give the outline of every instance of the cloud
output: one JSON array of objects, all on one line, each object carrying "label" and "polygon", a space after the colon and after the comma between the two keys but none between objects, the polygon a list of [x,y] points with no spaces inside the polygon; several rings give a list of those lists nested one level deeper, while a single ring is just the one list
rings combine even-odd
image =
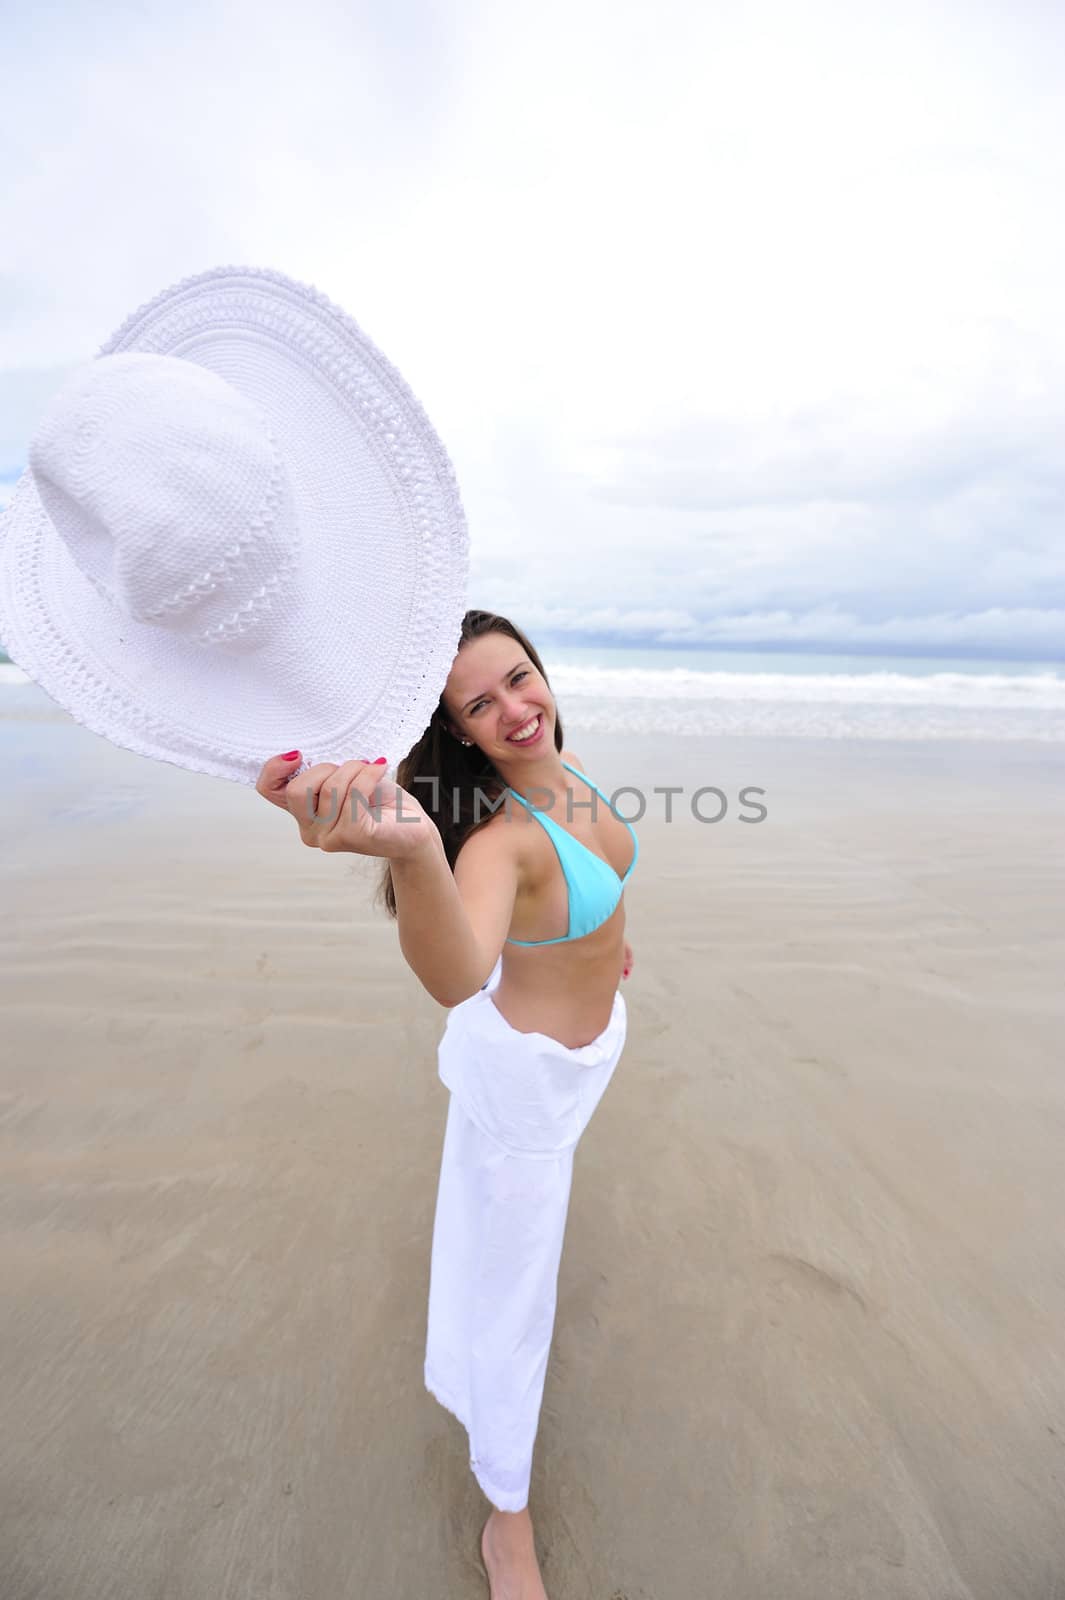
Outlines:
[{"label": "cloud", "polygon": [[328,291],[365,325],[425,403],[455,462],[472,529],[474,602],[631,619],[663,639],[679,615],[701,636],[776,626],[781,642],[829,638],[1019,650],[1047,637],[1065,603],[1059,449],[1065,405],[1065,222],[1058,199],[1065,116],[1058,73],[1065,12],[979,0],[931,9],[912,0],[871,11],[822,1],[729,9],[665,0],[654,14],[633,0],[546,0],[534,10],[461,0],[443,9],[415,0],[385,8],[306,0],[296,13],[273,0],[193,0],[179,12],[110,2],[88,10],[69,1],[23,10],[6,28],[0,127],[6,231],[0,250],[0,472],[18,467],[43,397],[71,364],[88,357],[133,308],[179,277],[228,260],[275,265]]},{"label": "cloud", "polygon": [[753,647],[802,647],[878,653],[983,654],[1024,657],[1037,660],[1058,658],[1065,631],[1065,609],[996,610],[964,615],[947,613],[891,617],[875,624],[829,607],[798,615],[785,611],[724,615],[706,621],[690,613],[635,610],[525,607],[519,615],[522,627],[556,641],[592,639],[634,645]]}]

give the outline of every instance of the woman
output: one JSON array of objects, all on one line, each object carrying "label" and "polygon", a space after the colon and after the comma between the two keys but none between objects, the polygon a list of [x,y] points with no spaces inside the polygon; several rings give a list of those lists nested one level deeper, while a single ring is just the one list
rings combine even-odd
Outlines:
[{"label": "woman", "polygon": [[370,759],[298,772],[299,751],[267,761],[256,785],[265,798],[292,811],[308,846],[386,857],[381,889],[386,908],[397,917],[402,953],[429,993],[451,1012],[440,1050],[440,1076],[451,1090],[434,1229],[425,1374],[427,1386],[467,1426],[473,1471],[494,1507],[481,1533],[481,1551],[492,1592],[545,1600],[527,1502],[531,1461],[554,1319],[556,1287],[576,1143],[609,1081],[624,1044],[626,1017],[618,982],[632,970],[632,954],[624,939],[623,885],[636,863],[637,843],[631,826],[617,818],[563,742],[561,725],[542,663],[528,639],[504,617],[469,610],[446,686],[426,732],[398,768],[398,789]]}]

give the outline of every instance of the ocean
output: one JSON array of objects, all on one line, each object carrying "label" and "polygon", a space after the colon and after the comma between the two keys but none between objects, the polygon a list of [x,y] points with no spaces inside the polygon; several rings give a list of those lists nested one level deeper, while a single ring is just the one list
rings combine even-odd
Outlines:
[{"label": "ocean", "polygon": [[1065,663],[766,651],[557,646],[538,646],[568,730],[602,733],[662,733],[678,736],[780,736],[795,738],[1065,742]]},{"label": "ocean", "polygon": [[[713,736],[899,740],[1028,741],[1065,744],[1065,663],[787,652],[538,644],[568,732]],[[15,665],[0,661],[0,695],[21,685],[22,715],[40,695],[42,709],[50,704]]]}]

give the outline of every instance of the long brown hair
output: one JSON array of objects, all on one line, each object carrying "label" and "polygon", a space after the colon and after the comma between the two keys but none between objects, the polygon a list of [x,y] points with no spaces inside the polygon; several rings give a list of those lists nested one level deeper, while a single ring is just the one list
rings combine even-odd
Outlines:
[{"label": "long brown hair", "polygon": [[[474,743],[466,747],[448,731],[449,716],[441,696],[426,731],[397,766],[396,783],[411,794],[435,823],[441,835],[447,860],[452,870],[464,841],[495,814],[477,800],[478,789],[483,797],[496,798],[507,786],[493,763]],[[539,656],[529,639],[509,619],[485,610],[467,610],[462,622],[459,649],[475,639],[495,631],[515,640],[546,682],[548,678]],[[375,899],[394,917],[397,911],[390,865],[386,859]],[[563,730],[556,708],[554,739],[557,751],[563,748]]]}]

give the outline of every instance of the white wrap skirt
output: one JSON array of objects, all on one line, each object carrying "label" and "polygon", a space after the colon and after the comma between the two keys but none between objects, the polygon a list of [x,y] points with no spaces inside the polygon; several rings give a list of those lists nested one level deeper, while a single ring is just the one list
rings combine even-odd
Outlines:
[{"label": "white wrap skirt", "polygon": [[606,1029],[588,1045],[570,1049],[546,1034],[516,1032],[502,1016],[491,999],[502,971],[499,961],[484,989],[452,1010],[439,1048],[438,1075],[450,1092],[432,1244],[425,1375],[426,1388],[463,1423],[469,1437],[471,1469],[486,1496],[499,1510],[517,1512],[528,1504],[532,1458],[555,1319],[557,1287],[576,1146],[612,1076],[624,1046],[627,1023],[625,1001],[618,991]]}]

